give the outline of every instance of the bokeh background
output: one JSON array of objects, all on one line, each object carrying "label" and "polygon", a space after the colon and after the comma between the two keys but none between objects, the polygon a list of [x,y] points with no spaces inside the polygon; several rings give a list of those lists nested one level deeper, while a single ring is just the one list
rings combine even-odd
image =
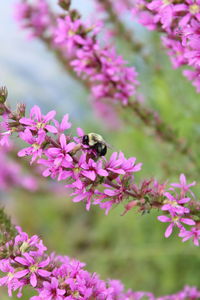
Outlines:
[{"label": "bokeh background", "polygon": [[[200,286],[200,260],[199,249],[189,242],[184,243],[174,234],[167,241],[164,237],[165,224],[160,224],[155,217],[159,214],[155,211],[143,216],[135,212],[130,212],[123,217],[119,216],[123,210],[122,206],[116,207],[107,216],[97,207],[93,207],[90,212],[86,212],[83,204],[72,203],[68,195],[62,188],[53,194],[48,186],[41,191],[29,192],[16,188],[0,191],[0,200],[6,210],[12,217],[13,222],[22,226],[24,230],[30,234],[39,234],[43,239],[49,250],[76,258],[87,263],[87,270],[99,273],[103,279],[110,278],[120,279],[126,287],[135,290],[144,290],[154,292],[157,296],[176,292],[186,284]],[[0,32],[0,85],[6,85],[9,91],[9,103],[14,107],[18,101],[26,103],[28,108],[35,104],[39,104],[44,112],[54,109],[58,111],[58,120],[64,113],[68,112],[73,123],[72,133],[78,125],[88,132],[97,132],[102,134],[112,147],[109,152],[122,150],[126,156],[136,156],[138,161],[143,162],[143,170],[136,176],[138,181],[145,177],[155,177],[159,180],[177,181],[180,173],[185,173],[190,181],[199,181],[199,169],[190,164],[188,159],[177,153],[176,149],[169,145],[161,143],[153,134],[150,128],[145,128],[135,114],[123,114],[124,124],[116,131],[111,130],[102,119],[96,117],[90,105],[90,97],[79,82],[72,80],[63,70],[52,53],[48,52],[45,47],[38,40],[27,40],[27,32],[22,31],[14,20],[13,13],[14,1],[0,1],[0,17],[1,21]],[[119,52],[128,60],[130,65],[135,65],[141,82],[140,90],[147,105],[157,110],[165,121],[169,123],[177,132],[177,136],[186,138],[191,148],[198,156],[200,136],[200,97],[192,86],[182,75],[180,70],[173,70],[170,61],[160,43],[159,34],[149,32],[125,15],[123,20],[126,24],[145,45],[145,61],[139,53],[133,53],[119,36],[116,43]],[[93,10],[94,0],[87,1],[77,0],[72,4],[81,11],[86,19]],[[27,289],[22,299],[29,299],[33,292]],[[7,292],[0,288],[1,299],[7,300]],[[198,184],[195,190],[198,196],[199,188]]]}]

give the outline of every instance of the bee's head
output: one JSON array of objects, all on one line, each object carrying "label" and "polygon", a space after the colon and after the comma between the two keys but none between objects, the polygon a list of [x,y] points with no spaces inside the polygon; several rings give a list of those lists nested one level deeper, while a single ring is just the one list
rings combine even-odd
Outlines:
[{"label": "bee's head", "polygon": [[88,135],[84,135],[82,139],[82,144],[87,145],[89,145],[89,136]]}]

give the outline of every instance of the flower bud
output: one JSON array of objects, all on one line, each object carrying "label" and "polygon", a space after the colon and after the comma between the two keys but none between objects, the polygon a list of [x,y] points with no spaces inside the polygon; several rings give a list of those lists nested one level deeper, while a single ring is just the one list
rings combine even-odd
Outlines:
[{"label": "flower bud", "polygon": [[71,4],[71,0],[59,0],[59,2],[58,3],[61,8],[67,11],[69,10]]},{"label": "flower bud", "polygon": [[137,200],[134,200],[130,202],[126,205],[125,204],[125,209],[123,213],[120,215],[123,216],[130,210],[134,207],[137,206],[138,202]]},{"label": "flower bud", "polygon": [[81,18],[81,16],[79,12],[76,10],[74,9],[70,11],[70,15],[72,20],[75,21]]},{"label": "flower bud", "polygon": [[8,95],[8,91],[6,87],[1,87],[0,90],[0,103],[3,103],[1,104],[5,103],[6,100]]},{"label": "flower bud", "polygon": [[19,105],[18,103],[17,109],[17,113],[19,116],[21,118],[25,116],[26,105],[22,103],[20,103]]}]

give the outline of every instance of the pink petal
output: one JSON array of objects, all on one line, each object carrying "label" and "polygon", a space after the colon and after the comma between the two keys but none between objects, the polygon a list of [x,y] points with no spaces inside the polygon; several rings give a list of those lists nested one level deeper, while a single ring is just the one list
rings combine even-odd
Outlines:
[{"label": "pink petal", "polygon": [[19,271],[14,274],[15,277],[17,278],[21,278],[25,276],[29,273],[29,270],[28,269],[24,269],[26,270]]},{"label": "pink petal", "polygon": [[18,152],[18,156],[21,157],[25,156],[30,155],[29,151],[26,150],[30,150],[30,147],[23,149]]},{"label": "pink petal", "polygon": [[115,190],[105,189],[104,192],[106,195],[111,196],[111,197],[116,195],[117,193],[117,191]]},{"label": "pink petal", "polygon": [[86,177],[93,181],[96,179],[96,173],[93,171],[82,171],[82,174]]},{"label": "pink petal", "polygon": [[79,137],[85,136],[83,135],[85,134],[83,130],[84,129],[78,128],[76,129],[78,130],[76,130]]},{"label": "pink petal", "polygon": [[139,163],[135,165],[132,171],[132,172],[136,172],[141,170],[142,166],[142,163]]},{"label": "pink petal", "polygon": [[45,170],[42,174],[44,177],[47,177],[51,175],[50,169],[49,168]]},{"label": "pink petal", "polygon": [[182,185],[186,185],[186,178],[184,174],[181,174],[180,177],[180,181]]},{"label": "pink petal", "polygon": [[73,197],[73,202],[79,202],[83,200],[85,197],[86,199],[87,194],[85,193],[86,194],[81,194],[77,196],[74,198]]},{"label": "pink petal", "polygon": [[21,257],[16,257],[15,260],[16,261],[21,264],[27,266],[29,266],[30,265],[28,261],[25,259]]},{"label": "pink petal", "polygon": [[74,142],[70,142],[72,143],[68,143],[66,147],[66,151],[69,152],[72,150],[73,150],[76,145]]},{"label": "pink petal", "polygon": [[196,237],[195,236],[193,240],[194,244],[194,245],[199,246],[199,239]]},{"label": "pink petal", "polygon": [[50,260],[49,256],[46,260],[42,261],[38,264],[38,267],[42,267],[42,268],[47,266],[49,264]]},{"label": "pink petal", "polygon": [[98,174],[101,176],[108,176],[108,172],[106,170],[100,169],[99,171],[98,169]]},{"label": "pink petal", "polygon": [[45,277],[47,277],[51,275],[51,272],[44,270],[40,269],[39,268],[37,272],[40,276]]},{"label": "pink petal", "polygon": [[34,258],[27,253],[25,251],[24,256],[29,263],[30,264],[34,264],[35,262]]},{"label": "pink petal", "polygon": [[168,192],[165,192],[164,194],[168,199],[172,201],[176,199]]},{"label": "pink petal", "polygon": [[166,204],[162,206],[161,210],[166,211],[166,210],[170,210],[171,206],[172,205]]},{"label": "pink petal", "polygon": [[107,168],[107,170],[108,170],[115,173],[120,174],[125,174],[125,171],[121,169],[119,169]]},{"label": "pink petal", "polygon": [[49,132],[53,133],[57,133],[58,132],[56,128],[54,126],[50,125],[46,125],[45,127]]},{"label": "pink petal", "polygon": [[37,283],[37,278],[35,274],[36,273],[32,273],[30,277],[30,282],[33,287],[36,287]]},{"label": "pink petal", "polygon": [[39,121],[40,122],[42,117],[40,108],[36,105],[34,106],[33,107],[30,112],[30,114],[31,118],[35,116],[38,122]]},{"label": "pink petal", "polygon": [[171,235],[173,228],[174,224],[170,224],[167,228],[165,232],[165,237],[167,238]]},{"label": "pink petal", "polygon": [[49,121],[54,118],[55,114],[56,116],[56,112],[57,111],[53,110],[49,112],[48,112],[46,116],[44,118],[45,123]]},{"label": "pink petal", "polygon": [[75,187],[79,189],[82,189],[83,188],[83,184],[81,180],[79,179],[78,179],[73,183],[73,187]]},{"label": "pink petal", "polygon": [[18,121],[22,124],[27,125],[33,125],[36,123],[32,120],[27,118],[22,118]]},{"label": "pink petal", "polygon": [[186,26],[184,25],[188,25],[187,24],[190,19],[190,14],[189,13],[180,19],[182,20],[179,22],[179,26],[183,28],[184,27]]},{"label": "pink petal", "polygon": [[0,279],[0,286],[2,286],[6,284],[8,280],[8,278],[9,277],[5,276],[1,278]]},{"label": "pink petal", "polygon": [[73,161],[72,157],[68,154],[65,155],[65,160],[68,162],[72,162]]},{"label": "pink petal", "polygon": [[195,225],[196,224],[194,220],[187,218],[181,218],[181,222],[182,222],[188,225]]},{"label": "pink petal", "polygon": [[58,287],[58,281],[54,276],[51,280],[51,284],[54,289],[57,289]]},{"label": "pink petal", "polygon": [[183,204],[188,202],[192,199],[190,198],[184,198],[180,200],[179,199],[178,203]]},{"label": "pink petal", "polygon": [[49,154],[54,156],[55,155],[56,156],[60,154],[61,150],[59,148],[53,147],[54,148],[49,148],[47,151]]},{"label": "pink petal", "polygon": [[69,117],[67,113],[63,118],[60,126],[61,131],[63,131],[69,129],[71,127],[71,123],[67,121],[69,120],[68,119]]},{"label": "pink petal", "polygon": [[163,215],[164,216],[158,216],[157,219],[162,222],[169,222],[172,220],[170,218]]},{"label": "pink petal", "polygon": [[66,138],[64,134],[61,134],[60,138],[60,142],[62,149],[65,149],[66,147]]}]

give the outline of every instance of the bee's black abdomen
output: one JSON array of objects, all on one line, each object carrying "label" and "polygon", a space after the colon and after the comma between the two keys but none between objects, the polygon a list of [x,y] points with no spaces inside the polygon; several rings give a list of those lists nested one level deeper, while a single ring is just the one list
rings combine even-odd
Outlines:
[{"label": "bee's black abdomen", "polygon": [[99,142],[97,142],[93,147],[93,148],[97,153],[99,156],[104,156],[107,152],[107,146]]},{"label": "bee's black abdomen", "polygon": [[105,145],[103,145],[101,153],[101,156],[105,156],[107,152],[107,146]]},{"label": "bee's black abdomen", "polygon": [[82,143],[85,145],[89,145],[89,136],[88,135],[84,135],[82,139]]}]

